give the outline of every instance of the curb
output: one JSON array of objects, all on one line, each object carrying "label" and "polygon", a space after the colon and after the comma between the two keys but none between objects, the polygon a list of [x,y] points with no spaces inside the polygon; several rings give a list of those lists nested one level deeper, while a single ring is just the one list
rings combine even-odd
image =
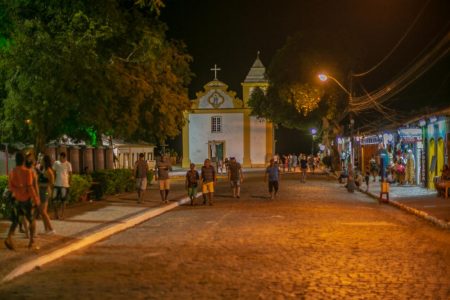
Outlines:
[{"label": "curb", "polygon": [[[432,216],[425,212],[411,207],[401,203],[394,200],[388,200],[387,202],[383,202],[385,203],[395,207],[399,209],[414,215],[427,221],[431,223],[436,226],[440,227],[441,229],[450,230],[450,223],[439,219],[433,216]],[[363,191],[359,191],[364,194],[365,194],[374,199],[378,201],[379,201],[379,197],[375,195],[368,192]]]},{"label": "curb", "polygon": [[[13,270],[1,280],[2,284],[10,281],[24,274],[42,266],[43,265],[58,259],[70,253],[88,246],[106,238],[144,222],[150,219],[165,213],[179,206],[187,203],[190,201],[189,197],[184,197],[176,202],[165,206],[154,209],[151,209],[133,217],[127,219],[118,224],[115,224],[99,230],[86,237],[41,256],[40,256],[17,267]],[[195,196],[199,197],[200,193]]]}]

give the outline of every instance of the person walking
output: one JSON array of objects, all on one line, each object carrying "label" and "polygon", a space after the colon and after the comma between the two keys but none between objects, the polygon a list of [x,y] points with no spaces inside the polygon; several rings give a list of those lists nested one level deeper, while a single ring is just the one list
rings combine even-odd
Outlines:
[{"label": "person walking", "polygon": [[208,200],[209,205],[213,205],[213,201],[214,187],[217,180],[215,170],[211,163],[210,159],[206,159],[204,162],[204,165],[201,170],[202,195],[203,197],[203,204],[206,205],[207,198]]},{"label": "person walking", "polygon": [[12,221],[7,237],[4,242],[6,247],[11,250],[15,250],[15,246],[12,239],[12,235],[14,234],[15,230],[19,223],[19,215],[23,214],[29,223],[29,241],[28,248],[37,250],[39,248],[34,244],[35,220],[33,216],[34,207],[40,205],[38,193],[33,182],[33,176],[32,171],[24,166],[25,160],[23,153],[17,152],[15,157],[16,167],[11,172],[8,177],[8,188],[11,192],[14,200],[11,219]]},{"label": "person walking", "polygon": [[243,181],[243,177],[241,164],[238,162],[236,160],[233,156],[230,161],[230,163],[228,173],[228,179],[230,183],[232,190],[233,194],[233,198],[240,198],[240,186]]},{"label": "person walking", "polygon": [[294,152],[292,155],[293,162],[292,164],[293,172],[295,173],[299,162],[298,159],[297,155]]},{"label": "person walking", "polygon": [[60,152],[60,159],[53,164],[53,169],[55,172],[55,183],[53,193],[53,200],[55,215],[55,219],[63,219],[66,204],[66,200],[68,199],[70,185],[72,172],[72,167],[71,162],[67,161],[65,152]]},{"label": "person walking", "polygon": [[301,154],[300,164],[301,170],[301,182],[305,183],[306,181],[306,175],[308,167],[308,162],[305,155],[303,154]]},{"label": "person walking", "polygon": [[293,163],[293,156],[294,155],[290,154],[288,156],[288,172],[291,172],[292,167]]},{"label": "person walking", "polygon": [[159,182],[159,188],[160,192],[161,200],[164,203],[168,203],[168,197],[170,189],[170,186],[169,171],[171,171],[171,165],[168,161],[166,156],[164,154],[161,158],[160,162],[157,163],[156,168],[156,178]]},{"label": "person walking", "polygon": [[280,174],[278,164],[275,163],[273,159],[271,159],[269,165],[266,169],[266,170],[264,178],[264,182],[268,183],[268,188],[270,196],[270,199],[273,200],[276,198],[279,188]]},{"label": "person walking", "polygon": [[136,183],[136,187],[138,199],[137,203],[143,203],[144,201],[144,197],[147,186],[148,165],[146,161],[145,162],[145,157],[144,153],[140,153],[138,159],[135,163],[134,168],[134,172],[133,172],[135,179]]},{"label": "person walking", "polygon": [[310,172],[314,174],[315,170],[315,163],[314,156],[311,154],[308,158],[308,163]]},{"label": "person walking", "polygon": [[192,207],[194,205],[194,201],[196,197],[197,193],[198,182],[200,178],[197,170],[195,170],[195,165],[196,164],[192,163],[190,165],[190,169],[186,174],[185,187],[188,191],[188,195],[191,201],[190,203]]},{"label": "person walking", "polygon": [[51,165],[51,159],[49,155],[44,155],[40,164],[40,168],[38,171],[38,177],[39,191],[40,201],[39,212],[41,216],[44,225],[45,233],[50,234],[54,234],[55,232],[53,228],[47,211],[49,199],[50,199],[55,181],[55,177]]},{"label": "person walking", "polygon": [[372,155],[370,160],[369,161],[370,169],[370,173],[373,177],[373,182],[376,182],[376,177],[378,176],[379,172],[379,167],[376,161],[375,156],[376,155]]}]

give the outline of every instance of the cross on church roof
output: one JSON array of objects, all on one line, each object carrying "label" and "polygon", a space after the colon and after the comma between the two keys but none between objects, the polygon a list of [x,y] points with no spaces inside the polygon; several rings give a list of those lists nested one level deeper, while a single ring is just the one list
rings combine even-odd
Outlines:
[{"label": "cross on church roof", "polygon": [[214,68],[209,69],[212,71],[214,71],[214,80],[217,80],[217,71],[220,71],[221,69],[217,67],[216,63],[214,66]]}]

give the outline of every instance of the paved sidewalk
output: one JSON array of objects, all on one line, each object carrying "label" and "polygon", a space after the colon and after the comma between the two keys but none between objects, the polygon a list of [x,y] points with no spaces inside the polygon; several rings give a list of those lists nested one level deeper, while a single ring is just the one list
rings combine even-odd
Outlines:
[{"label": "paved sidewalk", "polygon": [[[417,216],[425,219],[444,229],[450,229],[450,199],[446,199],[437,196],[437,192],[434,190],[427,189],[420,186],[410,185],[406,185],[390,184],[390,190],[389,194],[390,204]],[[379,199],[381,187],[379,177],[375,183],[371,179],[368,192],[366,192],[366,186],[364,182],[361,191],[375,199]],[[329,173],[330,176],[337,179],[337,175],[333,173]]]},{"label": "paved sidewalk", "polygon": [[[419,186],[390,184],[390,188],[389,197],[391,201],[418,211],[416,212],[423,215],[429,215],[448,224],[450,227],[450,199],[446,199],[437,196],[437,192],[434,190],[424,188]],[[370,182],[369,189],[369,194],[374,197],[379,198],[381,188],[379,182]]]},{"label": "paved sidewalk", "polygon": [[[0,238],[1,242],[0,249],[0,278],[2,278],[18,266],[58,249],[85,238],[93,234],[109,227],[115,224],[120,224],[126,220],[142,214],[149,211],[156,210],[167,205],[161,202],[157,184],[153,183],[149,188],[145,196],[144,203],[139,205],[136,201],[137,197],[135,193],[126,193],[113,196],[109,196],[100,201],[77,203],[67,207],[64,220],[52,220],[52,224],[56,232],[54,235],[49,235],[43,234],[44,230],[43,224],[41,220],[37,220],[37,233],[36,242],[40,249],[36,251],[27,249],[28,241],[23,234],[17,230],[14,239],[16,251],[11,251],[6,248],[3,243],[8,231],[10,223],[7,219],[0,221]],[[184,181],[175,179],[172,182],[171,191],[168,198],[173,202],[178,200],[186,196],[184,188]],[[49,211],[51,218],[53,215],[52,211]]]}]

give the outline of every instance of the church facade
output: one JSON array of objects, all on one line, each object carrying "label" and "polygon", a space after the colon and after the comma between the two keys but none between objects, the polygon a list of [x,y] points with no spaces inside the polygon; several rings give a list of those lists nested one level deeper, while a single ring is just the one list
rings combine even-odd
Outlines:
[{"label": "church facade", "polygon": [[271,122],[251,116],[251,109],[248,105],[248,101],[254,88],[259,87],[265,91],[269,85],[265,75],[265,68],[258,56],[242,84],[243,100],[237,98],[235,92],[228,90],[228,86],[223,82],[217,79],[217,74],[219,70],[216,66],[211,70],[215,72],[214,80],[204,85],[204,90],[196,94],[196,98],[192,102],[191,110],[185,112],[185,125],[183,129],[183,156],[182,167],[187,168],[191,162],[201,166],[207,157],[213,162],[234,156],[244,167],[263,167],[274,154],[274,128]]}]

